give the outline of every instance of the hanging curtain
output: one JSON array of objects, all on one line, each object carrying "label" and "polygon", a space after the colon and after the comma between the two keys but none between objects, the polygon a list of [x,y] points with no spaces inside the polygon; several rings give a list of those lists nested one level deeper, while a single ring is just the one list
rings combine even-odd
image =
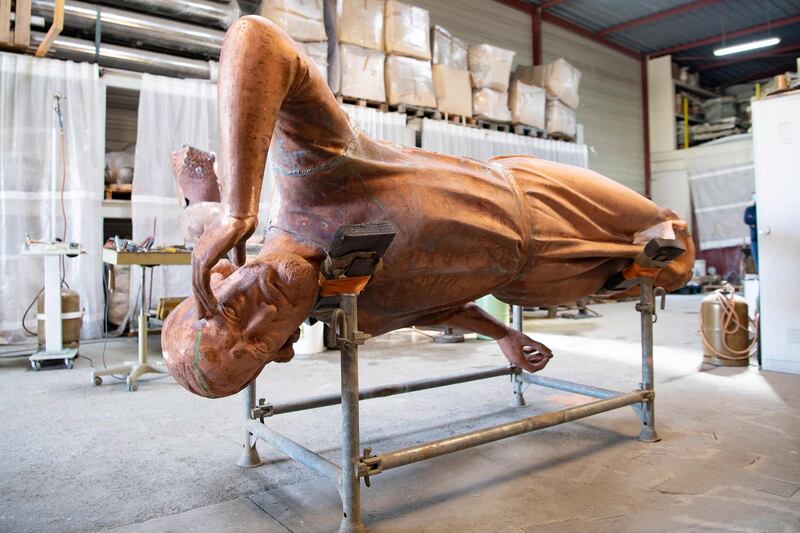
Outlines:
[{"label": "hanging curtain", "polygon": [[406,114],[394,112],[382,112],[372,108],[346,104],[341,104],[341,106],[354,122],[360,126],[368,135],[376,139],[389,141],[408,146],[415,147],[415,133],[413,129],[408,127],[406,123]]},{"label": "hanging curtain", "polygon": [[[138,242],[153,235],[156,245],[183,244],[180,222],[182,208],[177,183],[172,171],[171,154],[186,144],[204,151],[219,153],[219,130],[217,112],[216,85],[205,81],[179,79],[143,74],[139,105],[132,199],[133,239]],[[153,304],[162,296],[189,296],[191,289],[190,266],[169,266],[152,269],[153,281],[151,288],[148,272],[148,291],[152,291]],[[141,277],[137,267],[131,273],[131,297],[132,307],[136,306]]]},{"label": "hanging curtain", "polygon": [[[65,134],[65,160],[64,209],[66,213],[66,241],[79,242],[87,252],[75,259],[65,258],[65,282],[79,293],[84,314],[81,334],[85,339],[101,335],[104,305],[101,264],[102,228],[100,224],[104,166],[105,91],[100,82],[97,65],[38,58],[18,54],[0,53],[0,190],[0,224],[3,234],[0,244],[0,344],[22,342],[26,338],[21,321],[25,309],[43,286],[43,258],[21,255],[26,232],[34,239],[49,240],[51,214],[51,157],[55,152],[60,169],[60,142],[53,148],[52,133],[55,122],[53,94],[61,94]],[[61,177],[59,170],[55,195],[57,203],[56,236],[61,237],[64,226],[61,215],[60,194]],[[36,331],[35,309],[28,315],[27,328]]]},{"label": "hanging curtain", "polygon": [[742,135],[729,138],[724,142],[715,144],[729,148],[722,150],[712,149],[712,143],[694,149],[694,155],[688,159],[687,165],[700,251],[730,247],[739,247],[750,242],[749,226],[743,223],[744,210],[753,203],[753,195],[755,191],[755,179],[752,144],[752,135]]},{"label": "hanging curtain", "polygon": [[588,164],[588,149],[585,145],[518,135],[511,133],[468,127],[436,120],[422,119],[422,148],[451,155],[464,156],[484,160],[501,155],[532,155],[540,158],[586,168]]}]

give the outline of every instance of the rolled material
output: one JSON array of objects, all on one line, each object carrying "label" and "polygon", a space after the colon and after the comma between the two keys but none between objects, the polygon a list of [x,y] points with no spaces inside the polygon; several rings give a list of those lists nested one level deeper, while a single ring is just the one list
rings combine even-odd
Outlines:
[{"label": "rolled material", "polygon": [[[146,15],[139,13],[94,5],[78,1],[70,1],[65,6],[65,27],[94,33],[99,13],[103,40],[107,38],[129,44],[174,52],[218,58],[224,37],[224,32],[184,23]],[[54,4],[53,0],[32,0],[32,13],[51,21],[53,17]]]},{"label": "rolled material", "polygon": [[156,13],[173,19],[187,21],[203,25],[210,25],[221,28],[226,29],[241,16],[241,9],[236,1],[231,1],[226,4],[222,4],[204,0],[99,0],[103,4],[117,6],[147,13]]},{"label": "rolled material", "polygon": [[[175,77],[209,79],[211,74],[211,66],[209,61],[185,58],[154,52],[102,43],[96,56],[94,42],[69,37],[59,36],[51,45],[49,55],[56,58],[87,62],[93,62],[97,59],[101,66]],[[35,48],[44,38],[45,33],[31,32],[31,46]]]}]

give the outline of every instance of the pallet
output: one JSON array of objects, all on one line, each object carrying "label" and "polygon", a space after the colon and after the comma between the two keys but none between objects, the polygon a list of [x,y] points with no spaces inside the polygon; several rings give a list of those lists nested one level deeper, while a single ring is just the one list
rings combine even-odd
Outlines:
[{"label": "pallet", "polygon": [[132,190],[132,184],[111,184],[106,186],[105,191],[105,199],[108,200],[114,199],[121,200],[131,200]]},{"label": "pallet", "polygon": [[513,133],[517,135],[534,137],[537,138],[548,138],[548,135],[545,130],[535,127],[524,124],[517,123],[513,123]]},{"label": "pallet", "polygon": [[441,112],[434,108],[413,105],[401,103],[396,104],[389,104],[388,107],[390,111],[405,114],[410,118],[428,118],[436,120],[442,120],[443,116]]},{"label": "pallet", "polygon": [[387,112],[389,108],[388,104],[385,102],[367,99],[358,98],[341,95],[336,95],[337,102],[341,104],[343,103],[353,105],[360,107],[367,107],[377,109],[378,111]]},{"label": "pallet", "polygon": [[557,132],[556,132],[548,134],[550,138],[555,140],[574,143],[576,139],[572,136]]},{"label": "pallet", "polygon": [[510,123],[495,121],[479,118],[478,118],[476,122],[476,127],[480,129],[487,129],[493,131],[497,131],[511,133],[512,131],[512,127]]},{"label": "pallet", "polygon": [[442,111],[442,120],[446,121],[450,123],[468,127],[477,127],[477,119],[470,116],[451,114]]}]

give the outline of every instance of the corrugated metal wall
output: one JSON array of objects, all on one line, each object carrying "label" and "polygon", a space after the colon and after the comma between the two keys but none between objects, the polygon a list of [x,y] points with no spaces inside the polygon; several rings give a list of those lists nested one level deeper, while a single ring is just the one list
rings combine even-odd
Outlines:
[{"label": "corrugated metal wall", "polygon": [[[578,122],[584,125],[585,142],[595,150],[589,153],[589,167],[641,192],[644,191],[642,107],[639,62],[548,23],[543,23],[543,44],[542,57],[545,63],[563,56],[582,71],[581,102],[577,114]],[[408,2],[430,10],[432,24],[440,24],[456,35],[471,43],[489,43],[516,51],[515,64],[532,64],[531,43],[531,19],[525,13],[497,2],[484,0],[410,0]]]}]

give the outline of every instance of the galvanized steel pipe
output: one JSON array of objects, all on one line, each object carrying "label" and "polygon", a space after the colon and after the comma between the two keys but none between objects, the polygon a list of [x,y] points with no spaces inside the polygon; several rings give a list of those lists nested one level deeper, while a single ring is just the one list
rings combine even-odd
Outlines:
[{"label": "galvanized steel pipe", "polygon": [[156,13],[171,18],[190,22],[202,25],[211,25],[221,28],[226,29],[241,16],[241,10],[237,2],[233,1],[223,4],[202,0],[100,0],[99,3],[121,7],[149,13]]},{"label": "galvanized steel pipe", "polygon": [[643,402],[649,395],[649,391],[633,391],[616,397],[605,399],[558,411],[535,416],[513,422],[452,437],[378,455],[376,461],[384,471],[390,469],[456,452],[484,444],[587,417],[599,413]]},{"label": "galvanized steel pipe", "polygon": [[[76,29],[94,33],[99,12],[101,32],[104,41],[106,37],[128,44],[135,44],[145,47],[215,58],[219,57],[224,37],[224,32],[163,18],[71,0],[66,3],[64,24],[66,28]],[[54,0],[32,0],[32,14],[45,17],[49,21],[53,20]]]},{"label": "galvanized steel pipe", "polygon": [[[363,389],[359,393],[359,400],[385,397],[446,386],[519,373],[519,368],[505,366],[492,369],[453,375],[444,377],[418,380]],[[342,395],[334,393],[300,400],[271,405],[270,416],[285,413],[306,410],[340,404]]]},{"label": "galvanized steel pipe", "polygon": [[308,468],[319,475],[328,479],[338,482],[339,477],[341,470],[337,465],[285,436],[258,422],[252,422],[245,427],[253,436],[267,443],[277,449],[285,453],[290,457]]},{"label": "galvanized steel pipe", "polygon": [[518,377],[523,381],[529,383],[545,387],[602,399],[614,397],[625,393],[617,391],[556,379],[529,373],[523,373]]},{"label": "galvanized steel pipe", "polygon": [[[102,43],[97,55],[94,42],[67,37],[60,36],[52,43],[48,56],[82,62],[93,62],[97,60],[101,66],[175,77],[209,79],[211,74],[210,61],[186,58],[155,52]],[[31,32],[31,46],[35,48],[42,42],[45,34],[38,32]]]}]

